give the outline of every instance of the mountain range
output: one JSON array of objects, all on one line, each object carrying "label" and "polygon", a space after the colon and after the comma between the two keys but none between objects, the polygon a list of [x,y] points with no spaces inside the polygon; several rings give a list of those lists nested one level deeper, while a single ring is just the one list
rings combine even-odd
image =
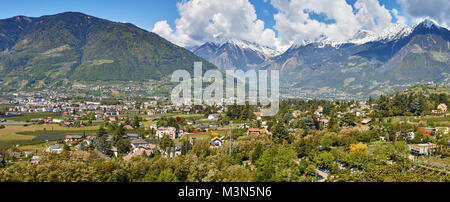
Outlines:
[{"label": "mountain range", "polygon": [[263,63],[272,57],[276,55],[280,54],[280,52],[270,47],[264,46],[254,43],[246,41],[232,39],[230,40],[224,40],[220,42],[208,42],[200,46],[196,46],[187,48],[197,55],[209,61],[214,64],[221,69],[225,70],[232,69],[240,69],[245,70],[257,68]]},{"label": "mountain range", "polygon": [[[448,85],[450,72],[449,60],[450,56],[450,33],[448,29],[441,27],[431,20],[427,19],[417,25],[407,26],[395,24],[387,28],[382,33],[375,33],[363,30],[347,41],[334,41],[324,38],[313,41],[302,41],[294,44],[282,54],[265,54],[256,48],[249,48],[236,42],[219,45],[208,42],[192,51],[222,69],[257,69],[280,70],[281,84],[285,92],[297,97],[306,94],[316,97],[347,97],[358,96],[362,97],[375,96],[419,83],[430,82]],[[260,55],[265,57],[255,57]]]},{"label": "mountain range", "polygon": [[128,23],[119,23],[75,12],[68,12],[59,14],[33,18],[21,16],[0,20],[0,91],[11,91],[28,88],[46,88],[50,86],[57,87],[69,82],[143,81],[148,80],[167,81],[172,72],[178,69],[185,69],[192,73],[194,61],[203,61],[205,71],[209,69],[280,70],[282,93],[297,97],[318,97],[337,98],[374,96],[410,86],[419,83],[430,82],[448,85],[450,76],[450,31],[431,20],[427,20],[412,26],[392,25],[379,34],[362,30],[346,41],[333,41],[323,37],[313,41],[302,41],[295,43],[285,51],[281,52],[273,48],[246,41],[230,39],[206,43],[200,46],[183,48],[176,45],[155,34]]},{"label": "mountain range", "polygon": [[194,61],[203,61],[205,70],[215,68],[215,66],[186,49],[173,44],[156,34],[142,29],[129,23],[118,23],[75,12],[67,12],[59,14],[40,17],[36,18],[21,16],[0,20],[0,86],[3,90],[8,89],[15,90],[27,87],[42,88],[49,86],[58,86],[64,81],[124,81],[161,80],[169,77],[174,70],[185,69],[192,72]]}]

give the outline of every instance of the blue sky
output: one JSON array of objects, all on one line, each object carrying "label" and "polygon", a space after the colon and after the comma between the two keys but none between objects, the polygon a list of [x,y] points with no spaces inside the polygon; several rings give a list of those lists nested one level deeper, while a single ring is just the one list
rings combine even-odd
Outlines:
[{"label": "blue sky", "polygon": [[55,14],[68,11],[75,11],[110,20],[120,22],[129,22],[140,26],[147,29],[151,29],[156,21],[167,20],[173,24],[174,20],[179,17],[176,6],[177,0],[134,0],[130,1],[116,0],[74,0],[76,1],[63,0],[2,0],[0,10],[0,19],[21,15],[32,17],[38,17],[44,15]]},{"label": "blue sky", "polygon": [[[0,19],[21,15],[32,17],[38,17],[44,15],[54,14],[69,11],[76,11],[114,21],[123,22],[130,22],[146,29],[151,30],[156,22],[162,20],[166,20],[173,27],[176,18],[180,17],[177,10],[176,3],[181,0],[134,0],[130,1],[116,0],[78,0],[74,1],[62,0],[2,0],[0,10]],[[266,27],[272,27],[276,24],[272,15],[278,11],[270,4],[270,1],[258,0],[249,0],[254,5],[258,18],[264,21]],[[386,6],[389,9],[395,8],[401,12],[401,6],[394,0],[380,0],[381,4]],[[345,0],[350,4],[354,4],[355,0]]]},{"label": "blue sky", "polygon": [[127,22],[156,33],[176,44],[182,46],[198,45],[207,41],[221,40],[230,38],[251,41],[262,45],[274,47],[279,49],[301,40],[311,40],[324,36],[332,40],[346,40],[359,30],[364,29],[375,32],[380,32],[394,23],[410,25],[426,17],[430,17],[446,27],[450,24],[450,4],[448,0],[309,0],[149,0],[78,0],[74,1],[64,0],[1,0],[0,7],[0,19],[21,15],[32,17],[36,17],[70,11],[74,11],[118,22]]}]

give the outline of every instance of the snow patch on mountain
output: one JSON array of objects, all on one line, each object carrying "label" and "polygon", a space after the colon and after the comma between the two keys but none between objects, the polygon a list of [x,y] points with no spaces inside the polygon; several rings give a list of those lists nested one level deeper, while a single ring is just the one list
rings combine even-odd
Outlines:
[{"label": "snow patch on mountain", "polygon": [[273,48],[252,42],[242,40],[234,39],[229,39],[225,40],[219,40],[215,42],[208,42],[215,45],[220,48],[221,47],[225,45],[232,45],[242,49],[254,50],[253,51],[263,54],[266,58],[271,57],[281,54],[281,52]]},{"label": "snow patch on mountain", "polygon": [[419,25],[421,24],[425,26],[425,27],[429,29],[430,28],[434,25],[435,26],[437,26],[437,23],[433,20],[429,18],[425,18],[427,19],[423,20],[423,22],[419,24]]},{"label": "snow patch on mountain", "polygon": [[316,44],[320,48],[324,47],[328,45],[337,48],[343,44],[353,44],[360,45],[365,43],[378,41],[381,42],[389,42],[395,40],[397,40],[410,35],[416,28],[421,25],[429,29],[434,26],[439,27],[439,25],[431,19],[427,18],[416,25],[409,26],[400,24],[392,24],[385,29],[381,32],[377,33],[371,31],[365,30],[361,30],[357,32],[354,36],[347,40],[343,41],[334,41],[322,36],[314,40],[304,40],[296,42],[290,48],[296,48],[307,45],[312,44]]},{"label": "snow patch on mountain", "polygon": [[[359,32],[352,38],[347,42],[349,43],[358,44],[358,45],[370,42],[379,41],[386,42],[399,39],[409,35],[414,30],[414,26],[409,26],[398,24],[392,24],[381,32],[380,33],[376,33],[365,30]],[[362,37],[362,33],[364,33],[364,37]]]}]

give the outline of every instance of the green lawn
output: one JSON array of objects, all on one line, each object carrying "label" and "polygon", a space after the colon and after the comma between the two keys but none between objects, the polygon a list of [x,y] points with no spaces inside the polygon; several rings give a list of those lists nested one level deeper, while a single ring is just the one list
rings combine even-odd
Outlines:
[{"label": "green lawn", "polygon": [[69,128],[60,126],[56,124],[52,124],[48,125],[32,125],[28,126],[10,125],[6,125],[6,128],[0,130],[0,149],[2,149],[14,145],[28,145],[39,144],[43,142],[39,140],[35,141],[31,141],[37,136],[40,135],[49,135],[56,134],[54,135],[73,134],[82,134],[86,131],[86,134],[90,134],[94,133],[98,130],[99,126],[94,126],[78,128]]},{"label": "green lawn", "polygon": [[420,126],[429,126],[434,124],[436,126],[450,126],[450,117],[440,116],[431,116],[427,115],[429,116],[417,117],[404,117],[406,116],[398,117],[393,117],[391,118],[394,123],[397,122],[401,122],[405,120],[409,122],[410,123],[416,124]]},{"label": "green lawn", "polygon": [[55,118],[62,118],[62,114],[60,113],[46,112],[42,112],[44,113],[22,113],[22,116],[21,116],[6,118],[8,121],[19,122],[25,122],[31,120],[29,119],[42,118],[50,117]]},{"label": "green lawn", "polygon": [[168,118],[170,117],[174,118],[178,117],[183,118],[190,120],[196,120],[200,119],[205,118],[204,114],[176,114],[170,113],[172,114],[163,114],[145,115],[140,115],[140,117],[147,118],[159,118],[164,117]]}]

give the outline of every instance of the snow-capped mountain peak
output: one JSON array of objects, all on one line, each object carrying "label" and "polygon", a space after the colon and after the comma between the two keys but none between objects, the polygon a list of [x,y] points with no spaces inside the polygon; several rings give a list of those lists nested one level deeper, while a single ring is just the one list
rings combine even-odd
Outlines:
[{"label": "snow-capped mountain peak", "polygon": [[282,53],[273,48],[255,43],[243,40],[233,39],[228,39],[224,40],[219,40],[215,42],[208,42],[214,44],[218,47],[221,47],[225,45],[230,45],[238,47],[242,49],[248,49],[262,54],[266,57],[272,57],[276,55],[281,54]]},{"label": "snow-capped mountain peak", "polygon": [[270,58],[277,55],[282,53],[273,48],[252,42],[241,40],[234,39],[230,39],[222,40],[217,39],[212,42],[208,42],[197,48],[192,51],[195,54],[206,59],[218,67],[222,69],[241,69],[256,68]]},{"label": "snow-capped mountain peak", "polygon": [[437,22],[431,19],[427,18],[419,23],[415,25],[410,26],[399,24],[392,24],[383,30],[379,32],[375,32],[367,30],[361,30],[354,34],[350,39],[343,41],[335,41],[330,39],[323,36],[319,37],[314,40],[302,40],[294,43],[290,48],[296,48],[307,45],[312,44],[317,44],[319,48],[328,45],[338,48],[343,44],[353,44],[360,45],[365,43],[378,41],[381,42],[387,42],[400,39],[404,37],[409,36],[415,29],[419,27],[423,27],[427,29],[431,29],[433,27],[440,27]]},{"label": "snow-capped mountain peak", "polygon": [[433,20],[429,18],[424,19],[421,23],[420,22],[417,26],[423,25],[425,28],[429,28],[428,29],[433,27],[434,26],[438,27],[437,22],[436,22]]},{"label": "snow-capped mountain peak", "polygon": [[392,24],[379,33],[372,32],[367,30],[362,30],[356,33],[347,43],[360,44],[362,44],[375,41],[385,41],[383,42],[399,39],[403,37],[407,36],[412,33],[413,29],[413,27],[399,24]]}]

